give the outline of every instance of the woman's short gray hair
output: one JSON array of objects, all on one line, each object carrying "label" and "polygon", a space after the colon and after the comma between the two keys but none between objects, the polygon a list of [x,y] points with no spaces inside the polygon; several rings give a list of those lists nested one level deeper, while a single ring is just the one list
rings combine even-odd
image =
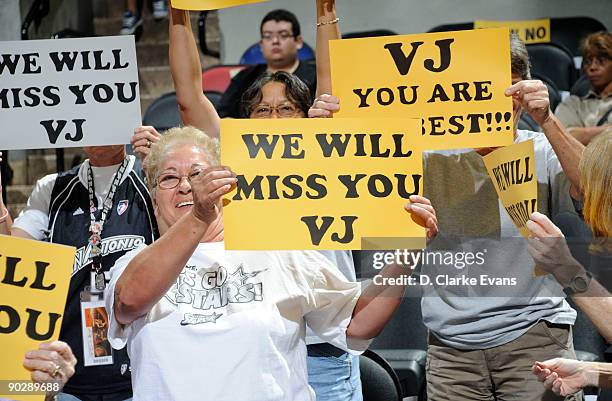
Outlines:
[{"label": "woman's short gray hair", "polygon": [[179,127],[172,128],[162,133],[160,140],[151,146],[151,151],[145,160],[144,167],[149,187],[153,191],[156,186],[160,166],[165,155],[172,149],[178,146],[185,145],[193,145],[202,151],[206,156],[210,165],[218,165],[220,160],[220,148],[218,139],[209,136],[200,130],[191,126]]}]

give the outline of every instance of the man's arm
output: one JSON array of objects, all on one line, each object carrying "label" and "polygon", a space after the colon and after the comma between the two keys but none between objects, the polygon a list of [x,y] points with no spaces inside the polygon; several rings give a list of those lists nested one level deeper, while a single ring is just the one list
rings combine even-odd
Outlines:
[{"label": "man's arm", "polygon": [[188,11],[171,8],[169,30],[169,56],[171,71],[182,121],[186,125],[191,125],[202,130],[210,136],[215,137],[219,136],[220,119],[212,103],[207,99],[202,90],[202,69],[198,49],[193,35]]},{"label": "man's arm", "polygon": [[580,180],[579,164],[584,150],[584,145],[566,131],[564,127],[552,113],[549,113],[549,117],[541,124],[540,124],[558,159],[566,176],[572,185],[578,192],[582,192],[582,186]]},{"label": "man's arm", "polygon": [[528,112],[537,124],[542,128],[556,155],[562,167],[565,174],[574,188],[581,192],[582,189],[580,181],[579,164],[585,146],[568,133],[560,122],[555,116],[550,109],[549,97],[546,85],[537,80],[523,80],[513,85],[505,91],[506,96],[512,96],[521,103],[523,109]]}]

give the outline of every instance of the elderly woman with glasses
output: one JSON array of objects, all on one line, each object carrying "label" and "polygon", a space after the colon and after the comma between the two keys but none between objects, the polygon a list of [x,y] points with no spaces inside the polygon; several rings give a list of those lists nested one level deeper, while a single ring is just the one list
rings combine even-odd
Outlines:
[{"label": "elderly woman with glasses", "polygon": [[[309,386],[306,364],[305,325],[309,326],[324,340],[342,349],[362,351],[381,330],[401,301],[404,286],[368,286],[363,291],[359,283],[347,282],[326,258],[312,251],[224,251],[224,229],[221,203],[236,181],[235,175],[228,167],[220,166],[218,141],[191,127],[171,129],[153,146],[145,164],[161,236],[156,242],[128,253],[115,264],[105,296],[110,314],[109,340],[116,349],[127,345],[132,364],[134,400],[315,400],[314,393]],[[436,216],[430,205],[407,208],[416,217],[428,223],[430,237],[436,233]],[[394,265],[383,270],[384,277],[396,277],[406,273],[405,267]],[[253,235],[265,235],[265,227],[251,227],[246,221],[243,229],[252,231]]]}]

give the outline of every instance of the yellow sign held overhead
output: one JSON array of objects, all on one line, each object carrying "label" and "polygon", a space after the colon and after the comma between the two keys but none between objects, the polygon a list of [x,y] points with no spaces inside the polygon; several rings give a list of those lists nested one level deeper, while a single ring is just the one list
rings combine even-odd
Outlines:
[{"label": "yellow sign held overhead", "polygon": [[526,44],[541,43],[549,43],[551,34],[550,27],[550,18],[545,19],[529,20],[503,21],[479,20],[474,22],[474,29],[487,28],[508,27],[511,32],[515,32]]},{"label": "yellow sign held overhead", "polygon": [[171,0],[171,3],[174,8],[186,10],[213,10],[232,7],[248,4],[255,3],[263,2],[268,0]]},{"label": "yellow sign held overhead", "polygon": [[2,359],[0,363],[0,380],[3,384],[0,392],[0,398],[7,398],[17,400],[43,400],[45,395],[26,395],[13,392],[6,394],[11,388],[3,383],[30,381],[30,373],[22,365],[26,351],[38,348],[39,343],[58,340],[74,260],[75,248],[43,242],[16,238],[0,235],[0,349],[2,349]]},{"label": "yellow sign held overhead", "polygon": [[482,158],[498,195],[506,211],[521,233],[525,238],[529,237],[530,232],[525,225],[531,214],[537,210],[537,179],[533,139],[499,149],[498,149]]},{"label": "yellow sign held overhead", "polygon": [[341,108],[335,117],[421,118],[420,134],[427,140],[427,149],[443,149],[503,146],[513,143],[512,100],[503,93],[511,84],[509,37],[508,29],[498,29],[434,33],[340,40],[330,42],[333,94],[340,98]]},{"label": "yellow sign held overhead", "polygon": [[[354,119],[224,119],[221,123],[222,159],[238,176],[237,188],[224,199],[225,246],[230,249],[270,250],[313,249],[325,250],[362,249],[362,238],[380,237],[404,240],[405,248],[421,248],[425,245],[423,228],[417,225],[404,209],[410,194],[422,194],[422,141],[418,131],[418,119]],[[384,247],[384,241],[375,241],[376,246]]]}]

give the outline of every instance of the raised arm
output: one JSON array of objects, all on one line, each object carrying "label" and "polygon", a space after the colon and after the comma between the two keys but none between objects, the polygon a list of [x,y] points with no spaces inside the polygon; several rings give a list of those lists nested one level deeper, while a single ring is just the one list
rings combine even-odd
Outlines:
[{"label": "raised arm", "polygon": [[202,69],[197,46],[193,35],[188,11],[171,8],[169,30],[169,56],[171,71],[182,121],[186,125],[190,125],[202,130],[210,136],[219,137],[219,116],[211,102],[207,99],[202,90]]},{"label": "raised arm", "polygon": [[193,197],[193,208],[167,230],[163,228],[162,236],[137,255],[131,260],[118,280],[114,290],[115,299],[113,307],[116,320],[122,324],[128,324],[149,312],[175,282],[180,273],[200,242],[210,242],[222,240],[222,217],[220,209],[221,197],[228,193],[232,185],[236,182],[235,175],[228,167],[214,166],[203,170],[196,178],[191,179],[190,184],[180,182],[181,191],[190,191]]},{"label": "raised arm", "polygon": [[332,94],[330,59],[329,54],[329,41],[335,39],[341,39],[338,19],[336,13],[335,0],[316,0],[317,18],[316,49],[316,59],[317,85],[316,96],[318,97],[323,94]]}]

